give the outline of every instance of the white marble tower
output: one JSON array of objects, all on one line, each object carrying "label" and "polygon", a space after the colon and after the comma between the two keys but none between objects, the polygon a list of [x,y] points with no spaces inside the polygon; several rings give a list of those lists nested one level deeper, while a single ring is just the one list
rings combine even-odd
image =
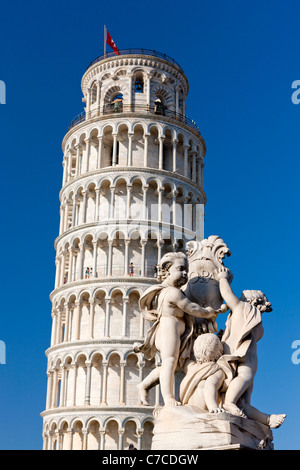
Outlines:
[{"label": "white marble tower", "polygon": [[[166,251],[184,250],[186,241],[203,239],[203,208],[206,201],[203,185],[203,160],[206,149],[198,128],[185,114],[188,81],[181,67],[171,58],[155,51],[143,50],[125,50],[118,55],[110,54],[97,58],[84,73],[81,84],[85,109],[71,124],[63,140],[63,179],[60,194],[61,207],[59,235],[55,242],[56,256],[56,277],[51,299],[53,307],[51,344],[46,353],[48,361],[47,373],[48,379],[46,409],[42,412],[44,449],[127,449],[132,442],[137,449],[150,449],[153,425],[153,407],[159,403],[160,395],[158,385],[152,392],[150,408],[143,406],[138,402],[137,385],[155,364],[146,362],[142,355],[133,352],[133,343],[142,341],[148,326],[140,314],[138,304],[141,293],[150,285],[157,282],[154,267]],[[128,268],[132,262],[133,272]]]}]

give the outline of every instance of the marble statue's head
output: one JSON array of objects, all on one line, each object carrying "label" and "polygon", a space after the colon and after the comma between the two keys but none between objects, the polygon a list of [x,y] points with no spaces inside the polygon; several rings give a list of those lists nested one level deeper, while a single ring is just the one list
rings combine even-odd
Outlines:
[{"label": "marble statue's head", "polygon": [[272,310],[271,304],[263,292],[259,290],[244,290],[241,295],[240,300],[247,302],[256,307],[262,312],[271,312]]},{"label": "marble statue's head", "polygon": [[196,362],[201,363],[207,362],[216,361],[222,356],[223,352],[223,347],[219,337],[212,333],[205,333],[200,335],[196,339],[194,343],[194,353],[196,360]]},{"label": "marble statue's head", "polygon": [[171,284],[178,288],[182,286],[187,282],[188,278],[188,262],[187,258],[185,254],[181,252],[171,252],[165,254],[161,259],[158,268],[158,280],[159,282],[167,280]]}]

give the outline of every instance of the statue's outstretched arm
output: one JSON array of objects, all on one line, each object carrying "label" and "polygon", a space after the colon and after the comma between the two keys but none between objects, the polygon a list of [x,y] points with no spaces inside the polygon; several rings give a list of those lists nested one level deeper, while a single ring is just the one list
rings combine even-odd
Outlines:
[{"label": "statue's outstretched arm", "polygon": [[176,293],[174,289],[174,297],[172,294],[172,303],[185,312],[193,316],[197,317],[210,319],[216,316],[216,311],[209,307],[202,307],[195,303],[190,301],[178,288]]},{"label": "statue's outstretched arm", "polygon": [[222,297],[229,308],[232,310],[240,303],[240,299],[234,294],[232,290],[228,280],[229,272],[224,266],[223,268],[220,268],[217,274],[217,278],[219,281],[220,292]]}]

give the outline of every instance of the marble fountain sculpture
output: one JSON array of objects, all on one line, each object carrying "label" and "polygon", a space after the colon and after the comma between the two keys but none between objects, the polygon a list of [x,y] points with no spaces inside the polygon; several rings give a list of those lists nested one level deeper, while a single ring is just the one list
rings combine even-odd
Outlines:
[{"label": "marble fountain sculpture", "polygon": [[[272,310],[271,305],[264,293],[258,290],[244,290],[239,299],[230,287],[234,275],[223,263],[225,256],[230,256],[230,250],[219,236],[211,236],[199,242],[193,241],[187,243],[187,254],[180,252],[168,253],[162,257],[158,269],[158,283],[146,290],[140,300],[140,306],[143,316],[152,323],[143,344],[135,346],[135,351],[144,353],[146,360],[160,354],[161,363],[147,375],[139,386],[140,399],[143,405],[148,405],[149,390],[159,382],[164,405],[154,410],[155,422],[152,450],[237,449],[273,449],[272,428],[278,428],[284,421],[286,414],[266,414],[255,408],[250,401],[257,365],[257,342],[263,337],[262,314]],[[225,330],[218,330],[216,316],[228,312]],[[183,375],[179,388],[178,397],[175,396],[174,378],[177,371]]]}]

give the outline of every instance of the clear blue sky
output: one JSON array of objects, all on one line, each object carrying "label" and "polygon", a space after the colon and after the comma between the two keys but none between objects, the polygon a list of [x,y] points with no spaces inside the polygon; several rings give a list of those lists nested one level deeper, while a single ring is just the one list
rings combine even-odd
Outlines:
[{"label": "clear blue sky", "polygon": [[268,413],[287,412],[287,419],[283,426],[273,432],[276,449],[299,449],[299,408],[300,366],[292,363],[292,342],[300,339],[299,316],[299,238],[300,106],[292,103],[292,81],[300,79],[299,40],[300,3],[296,1],[270,0],[163,1],[139,2],[126,1],[20,1],[1,2],[0,21],[0,78],[7,86],[7,105],[0,105],[1,169],[1,294],[0,339],[6,343],[7,363],[0,366],[0,449],[42,449],[42,420],[39,413],[45,409],[46,387],[46,358],[44,352],[50,344],[51,310],[49,295],[54,285],[54,243],[59,227],[59,194],[62,178],[62,159],[61,142],[71,120],[83,110],[80,82],[85,69],[92,60],[103,53],[103,27],[105,23],[119,49],[141,47],[163,51],[180,63],[189,80],[190,88],[186,114],[197,122],[206,141],[205,189],[209,200],[206,207],[205,235],[217,234],[227,242],[233,254],[227,263],[234,274],[233,288],[238,295],[244,289],[262,289],[275,307],[273,312],[264,316],[265,334],[258,346],[259,367],[254,386],[253,405]]}]

